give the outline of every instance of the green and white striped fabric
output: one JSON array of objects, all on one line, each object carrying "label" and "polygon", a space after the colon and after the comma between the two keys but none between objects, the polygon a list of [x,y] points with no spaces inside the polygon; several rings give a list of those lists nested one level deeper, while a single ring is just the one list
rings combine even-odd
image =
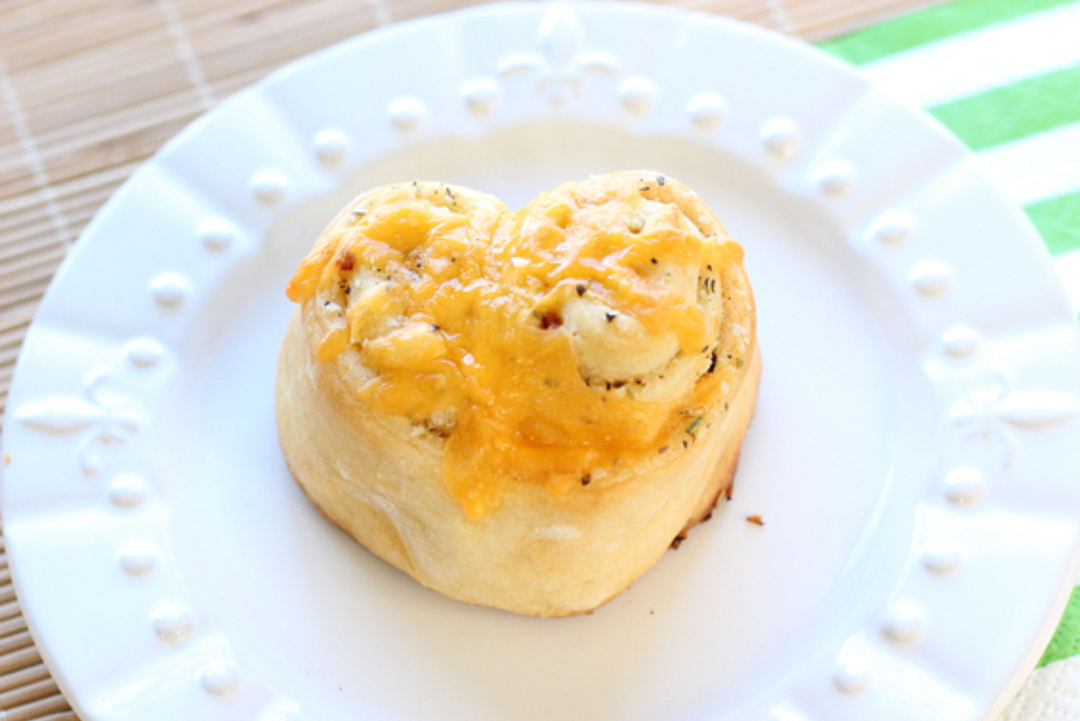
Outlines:
[{"label": "green and white striped fabric", "polygon": [[[990,178],[1025,210],[1045,242],[1064,281],[1074,312],[1080,312],[1080,0],[960,0],[911,13],[823,44],[821,48],[858,66],[865,74],[898,97],[926,109],[970,147]],[[1080,589],[1078,585],[1054,637],[1034,673],[1000,721],[1080,721]]]}]

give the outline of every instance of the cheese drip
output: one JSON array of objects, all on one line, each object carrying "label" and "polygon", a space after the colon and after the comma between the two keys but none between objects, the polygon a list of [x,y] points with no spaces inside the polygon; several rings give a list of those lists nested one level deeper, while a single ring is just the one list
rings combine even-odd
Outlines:
[{"label": "cheese drip", "polygon": [[508,478],[543,484],[556,496],[603,476],[614,464],[659,451],[687,432],[702,407],[716,399],[733,376],[729,368],[717,368],[716,344],[723,317],[721,269],[742,262],[742,248],[727,236],[717,237],[662,197],[662,177],[611,185],[593,181],[566,184],[513,213],[491,198],[489,207],[459,203],[452,185],[399,185],[358,201],[362,205],[334,222],[287,286],[290,299],[339,309],[316,352],[321,362],[332,362],[343,352],[355,352],[373,375],[357,392],[372,409],[443,429],[446,438],[443,461],[448,487],[469,518],[479,521],[499,504]]}]

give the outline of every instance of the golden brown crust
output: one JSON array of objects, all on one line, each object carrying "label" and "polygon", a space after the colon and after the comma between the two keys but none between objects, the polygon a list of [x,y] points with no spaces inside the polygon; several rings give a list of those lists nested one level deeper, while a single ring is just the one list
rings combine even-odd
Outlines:
[{"label": "golden brown crust", "polygon": [[[755,336],[753,298],[740,262],[724,269],[721,281],[726,298],[708,381],[717,385],[709,403],[682,417],[661,449],[616,466],[595,481],[558,495],[538,483],[508,477],[499,508],[478,521],[468,519],[447,485],[442,460],[446,439],[419,427],[407,417],[376,411],[358,397],[357,387],[372,374],[351,352],[329,361],[318,359],[318,347],[326,334],[325,314],[317,300],[302,303],[290,322],[280,353],[277,381],[277,415],[281,444],[291,471],[310,499],[325,515],[376,554],[433,589],[460,600],[538,616],[563,616],[589,612],[624,590],[659,559],[672,541],[708,515],[732,479],[754,408],[762,364]],[[669,180],[655,192],[680,205],[687,216],[709,222],[716,217],[685,187]]]}]

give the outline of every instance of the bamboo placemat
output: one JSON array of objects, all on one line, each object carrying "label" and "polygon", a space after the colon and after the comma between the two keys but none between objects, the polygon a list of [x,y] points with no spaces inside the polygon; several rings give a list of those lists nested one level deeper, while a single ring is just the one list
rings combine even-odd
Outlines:
[{"label": "bamboo placemat", "polygon": [[[5,406],[13,368],[27,328],[58,265],[101,205],[144,160],[195,118],[230,95],[298,57],[388,23],[485,3],[475,0],[245,0],[225,4],[218,0],[0,0],[0,414]],[[0,721],[78,721],[44,665],[25,624],[14,592],[0,535]],[[938,0],[678,0],[664,3],[733,17],[814,41],[823,40]]]}]

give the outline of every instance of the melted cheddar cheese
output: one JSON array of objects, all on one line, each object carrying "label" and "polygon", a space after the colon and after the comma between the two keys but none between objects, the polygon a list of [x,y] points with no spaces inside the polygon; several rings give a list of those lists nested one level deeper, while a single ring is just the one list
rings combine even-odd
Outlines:
[{"label": "melted cheddar cheese", "polygon": [[663,177],[620,174],[619,183],[597,178],[543,194],[515,213],[492,198],[442,184],[393,185],[362,197],[333,222],[287,286],[288,297],[327,316],[316,352],[320,362],[334,362],[341,353],[355,353],[372,375],[357,391],[362,402],[377,411],[407,418],[444,436],[443,464],[448,486],[470,519],[479,520],[498,505],[508,478],[543,484],[556,497],[601,477],[616,463],[663,450],[687,430],[704,405],[715,402],[733,378],[729,367],[717,368],[716,345],[724,314],[720,269],[742,262],[742,250],[714,219],[689,218],[676,202],[664,201]]}]

